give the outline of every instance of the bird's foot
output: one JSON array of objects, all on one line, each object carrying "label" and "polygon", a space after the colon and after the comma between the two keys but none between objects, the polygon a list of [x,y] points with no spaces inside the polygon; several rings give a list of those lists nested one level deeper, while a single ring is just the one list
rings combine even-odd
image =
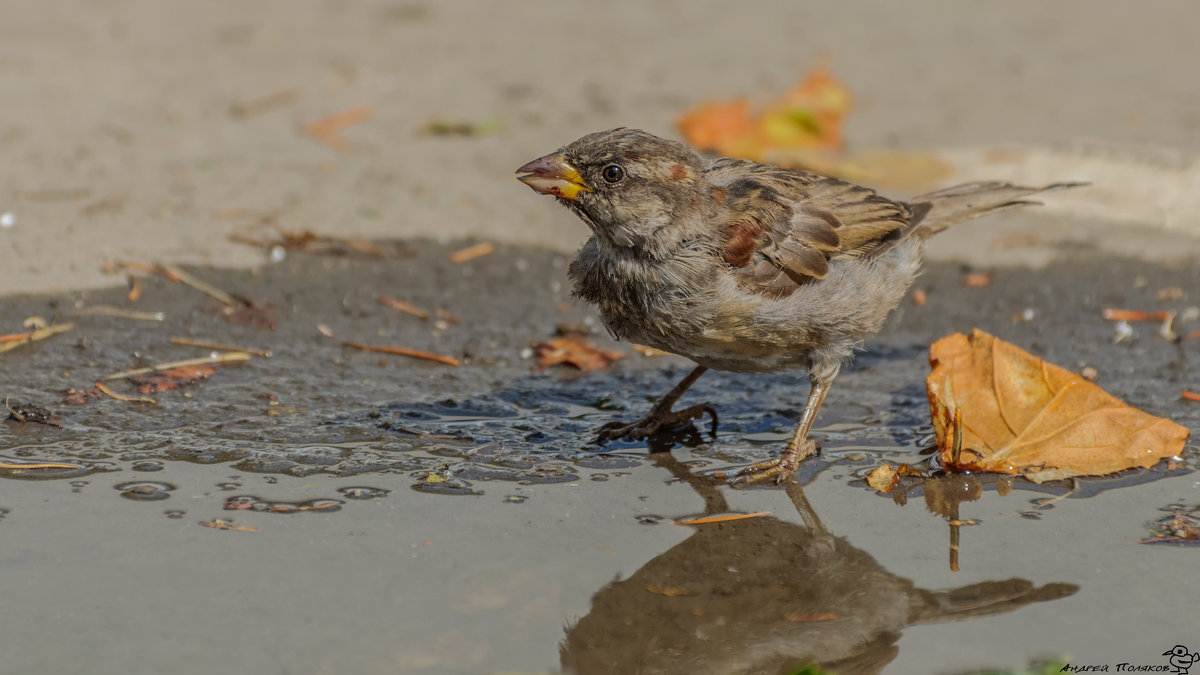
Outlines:
[{"label": "bird's foot", "polygon": [[730,484],[736,487],[741,487],[765,483],[770,481],[780,485],[795,472],[802,460],[814,454],[818,447],[816,441],[807,438],[803,443],[797,445],[789,444],[783,453],[777,458],[755,463],[737,472]]},{"label": "bird's foot", "polygon": [[711,433],[715,438],[718,424],[718,418],[715,409],[705,403],[677,411],[665,410],[653,410],[644,418],[632,423],[625,423],[618,421],[609,422],[602,427],[595,442],[601,443],[613,440],[639,441],[655,435],[663,431],[700,419],[707,413],[712,418]]}]

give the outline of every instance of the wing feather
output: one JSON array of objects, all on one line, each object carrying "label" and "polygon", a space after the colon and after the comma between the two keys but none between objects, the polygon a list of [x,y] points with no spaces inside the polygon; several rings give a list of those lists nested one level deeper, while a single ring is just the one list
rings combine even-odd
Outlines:
[{"label": "wing feather", "polygon": [[801,285],[826,278],[831,261],[846,258],[868,258],[883,254],[909,235],[928,208],[915,210],[905,203],[889,200],[866,187],[804,171],[784,169],[741,160],[722,158],[709,165],[707,172],[727,214],[726,241],[722,256],[745,288],[776,297],[788,295]]}]

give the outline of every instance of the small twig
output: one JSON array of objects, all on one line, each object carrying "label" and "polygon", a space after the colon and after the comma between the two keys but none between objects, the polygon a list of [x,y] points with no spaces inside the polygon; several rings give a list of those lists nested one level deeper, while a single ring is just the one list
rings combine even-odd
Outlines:
[{"label": "small twig", "polygon": [[84,466],[79,465],[56,463],[18,463],[0,462],[0,469],[13,469],[17,470],[32,469],[80,469]]},{"label": "small twig", "polygon": [[271,351],[231,345],[208,341],[196,340],[184,337],[172,337],[168,340],[174,344],[197,347],[221,351],[238,352],[243,352],[266,358],[273,356]]},{"label": "small twig", "polygon": [[115,268],[122,269],[160,276],[172,281],[187,285],[213,298],[226,305],[243,305],[248,303],[176,267],[158,264],[150,264],[133,261],[123,261],[112,264]]},{"label": "small twig", "polygon": [[165,320],[165,313],[161,312],[155,312],[128,310],[113,306],[107,305],[97,305],[84,308],[74,313],[75,316],[95,315],[106,316],[136,320],[161,322]]},{"label": "small twig", "polygon": [[116,400],[128,402],[139,402],[153,404],[157,404],[157,400],[147,397],[130,397],[119,394],[115,392],[101,382],[96,382],[95,386],[98,390]]},{"label": "small twig", "polygon": [[236,298],[232,295],[206,282],[191,275],[176,267],[163,266],[163,269],[171,275],[175,280],[210,296],[226,305],[237,305],[246,303]]},{"label": "small twig", "polygon": [[423,320],[428,320],[430,316],[430,312],[408,302],[386,295],[382,295],[376,300],[381,304],[417,317]]},{"label": "small twig", "polygon": [[345,346],[367,351],[377,352],[405,356],[433,361],[453,366],[458,366],[461,362],[454,357],[418,350],[401,347],[378,345],[369,345],[348,341],[343,343]]},{"label": "small twig", "polygon": [[744,514],[734,514],[718,516],[705,517],[688,520],[680,520],[672,521],[673,524],[680,525],[693,525],[708,524],[759,517],[769,515],[771,511],[761,511]]},{"label": "small twig", "polygon": [[214,356],[185,360],[161,363],[146,367],[123,371],[103,377],[100,381],[109,381],[128,378],[134,376],[178,368],[217,363],[228,363],[245,361],[251,358],[250,354],[243,352],[231,352]]},{"label": "small twig", "polygon": [[27,421],[24,415],[11,407],[10,408],[9,401],[9,397],[5,397],[4,406],[11,416],[19,422],[24,423]]},{"label": "small twig", "polygon": [[954,423],[951,458],[955,467],[961,466],[961,454],[963,438],[962,421],[962,413],[961,408],[956,407],[954,413]]},{"label": "small twig", "polygon": [[454,252],[448,258],[450,263],[462,263],[492,254],[495,250],[494,244],[487,242],[483,242]]},{"label": "small twig", "polygon": [[1103,318],[1110,320],[1123,321],[1162,321],[1167,320],[1171,313],[1167,310],[1151,311],[1105,308],[1102,313]]},{"label": "small twig", "polygon": [[132,274],[128,274],[127,277],[129,288],[127,299],[130,303],[135,303],[141,298],[141,286],[140,277]]},{"label": "small twig", "polygon": [[45,339],[57,334],[71,330],[75,327],[73,323],[63,323],[40,328],[27,333],[0,336],[0,352],[8,351],[16,348],[28,343]]},{"label": "small twig", "polygon": [[1180,397],[1187,400],[1200,402],[1200,393],[1196,392],[1186,389],[1184,389]]},{"label": "small twig", "polygon": [[245,119],[294,102],[299,96],[299,90],[295,88],[285,88],[259,97],[233,103],[230,107],[230,113],[234,118]]}]

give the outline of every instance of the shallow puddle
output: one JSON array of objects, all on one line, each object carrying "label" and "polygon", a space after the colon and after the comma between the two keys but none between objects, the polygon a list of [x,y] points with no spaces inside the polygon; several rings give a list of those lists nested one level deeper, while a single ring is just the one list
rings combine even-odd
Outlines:
[{"label": "shallow puddle", "polygon": [[[171,286],[150,287],[143,302],[170,309],[168,324],[143,326],[100,316],[67,335],[3,355],[6,395],[54,410],[63,427],[0,421],[0,559],[7,576],[0,632],[24,648],[5,655],[12,672],[115,671],[133,644],[143,669],[188,673],[241,671],[327,673],[789,672],[815,661],[841,672],[960,672],[990,666],[1018,667],[1042,657],[1085,663],[1161,663],[1161,651],[1195,640],[1196,577],[1184,546],[1136,544],[1188,531],[1200,499],[1193,444],[1180,466],[1038,486],[1016,479],[981,475],[912,482],[890,496],[866,488],[864,475],[884,461],[931,468],[925,343],[950,329],[1000,323],[998,332],[1065,365],[1096,364],[1111,391],[1200,432],[1200,409],[1174,399],[1200,344],[1158,344],[1149,332],[1133,345],[1112,345],[1111,329],[1086,302],[1069,310],[1061,294],[1032,293],[1030,288],[1073,283],[1065,272],[999,277],[983,303],[971,299],[952,266],[936,266],[922,280],[940,307],[904,307],[886,333],[838,379],[814,430],[822,448],[789,486],[730,490],[712,476],[773,455],[791,434],[808,384],[803,373],[751,376],[710,373],[684,399],[710,402],[721,416],[715,440],[705,420],[643,443],[593,444],[597,427],[615,418],[634,419],[688,371],[682,360],[630,356],[609,372],[533,374],[520,352],[560,321],[586,318],[554,283],[551,254],[519,249],[508,253],[547,271],[541,279],[482,261],[470,275],[440,264],[436,283],[417,275],[406,299],[428,307],[447,305],[464,318],[464,328],[444,328],[385,311],[374,299],[397,288],[386,264],[296,258],[257,275],[201,269],[199,274],[256,299],[275,299],[280,321],[274,331],[229,324],[203,300]],[[177,332],[272,348],[274,356],[220,369],[206,381],[155,396],[155,405],[100,399],[76,406],[60,402],[61,392],[133,365],[196,355],[166,340]],[[314,328],[329,325],[337,335],[471,356],[461,368],[345,350]],[[120,290],[71,297],[9,298],[0,305],[6,320],[121,299]],[[1145,653],[1117,653],[1106,635],[1133,628]],[[1035,302],[1041,324],[1007,324],[1008,308]],[[1112,279],[1087,297],[1121,294],[1131,304],[1146,302]],[[1160,270],[1165,285],[1195,282],[1195,270]],[[485,301],[485,289],[513,286],[509,305]],[[441,260],[443,249],[423,244],[422,255]]]}]

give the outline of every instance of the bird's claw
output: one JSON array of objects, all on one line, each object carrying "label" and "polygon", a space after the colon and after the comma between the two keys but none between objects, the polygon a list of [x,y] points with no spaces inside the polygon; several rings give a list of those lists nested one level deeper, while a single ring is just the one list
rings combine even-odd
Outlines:
[{"label": "bird's claw", "polygon": [[794,474],[802,460],[817,452],[817,444],[815,440],[807,439],[797,448],[790,444],[778,458],[755,463],[738,471],[730,484],[735,487],[743,487],[770,482],[780,485]]},{"label": "bird's claw", "polygon": [[715,437],[718,424],[717,412],[711,406],[703,404],[676,411],[653,411],[643,419],[632,423],[617,421],[608,422],[602,426],[596,442],[601,443],[613,440],[639,441],[655,435],[661,431],[700,419],[707,413],[712,419],[711,434]]}]

